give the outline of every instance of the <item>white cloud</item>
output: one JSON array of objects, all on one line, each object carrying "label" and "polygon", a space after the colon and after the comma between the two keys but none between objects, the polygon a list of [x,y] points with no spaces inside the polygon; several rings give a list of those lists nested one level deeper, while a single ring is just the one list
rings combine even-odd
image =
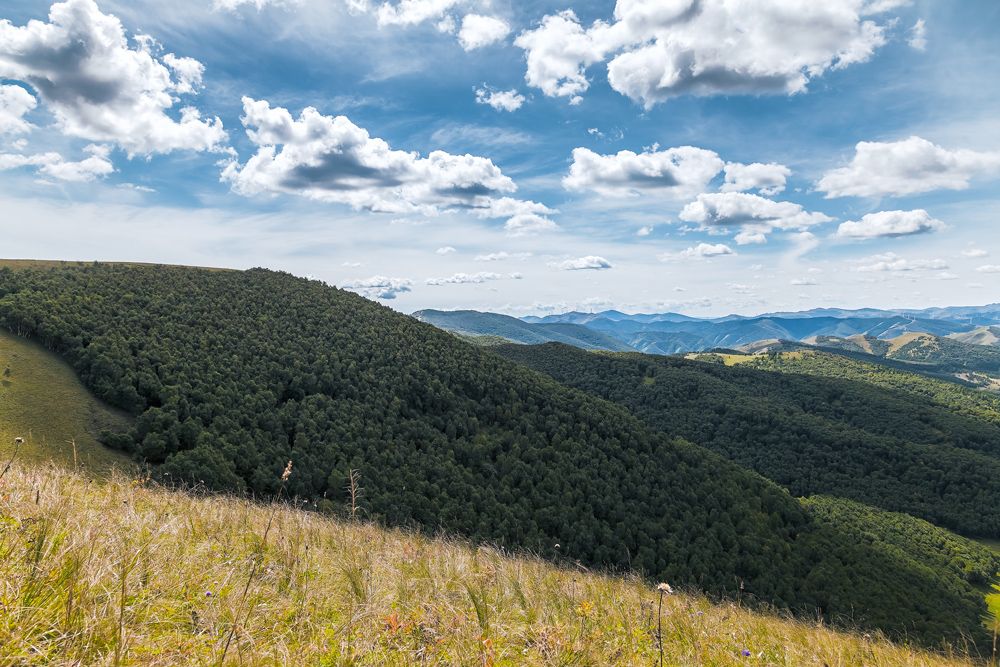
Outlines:
[{"label": "white cloud", "polygon": [[696,200],[686,205],[677,216],[684,222],[698,223],[702,228],[721,227],[739,227],[740,231],[735,239],[740,245],[765,242],[767,234],[774,230],[803,230],[814,225],[831,221],[830,217],[818,212],[806,212],[801,205],[790,202],[777,202],[756,195],[739,192],[699,194]]},{"label": "white cloud", "polygon": [[410,26],[419,24],[429,20],[440,20],[447,12],[460,3],[463,0],[402,0],[395,4],[387,2],[380,5],[375,16],[379,26],[395,25]]},{"label": "white cloud", "polygon": [[474,258],[474,261],[481,262],[489,262],[504,261],[509,259],[518,260],[524,260],[532,256],[532,253],[528,252],[509,253],[505,251],[491,253],[478,255]]},{"label": "white cloud", "polygon": [[564,188],[576,191],[591,191],[605,196],[624,197],[649,193],[673,199],[687,198],[705,190],[708,184],[722,169],[725,164],[714,151],[688,146],[684,146],[662,150],[655,146],[640,154],[626,150],[610,155],[600,155],[584,147],[575,148],[572,154],[573,160],[569,173],[563,180]]},{"label": "white cloud", "polygon": [[434,214],[451,209],[470,210],[481,218],[507,217],[508,225],[525,226],[518,216],[529,215],[544,220],[551,229],[556,224],[543,216],[554,211],[541,204],[496,196],[516,190],[515,184],[488,158],[434,151],[425,158],[416,153],[392,149],[386,141],[371,136],[344,116],[324,116],[313,107],[305,108],[296,120],[286,109],[245,97],[243,123],[251,140],[258,148],[257,153],[242,165],[234,160],[223,170],[222,179],[230,183],[234,191],[246,195],[282,193],[298,195],[320,201],[346,204],[354,208],[381,212]]},{"label": "white cloud", "polygon": [[513,237],[530,236],[549,231],[553,231],[558,229],[558,225],[549,218],[531,213],[519,214],[513,216],[507,220],[504,227],[508,235]]},{"label": "white cloud", "polygon": [[435,252],[439,255],[444,255],[453,253],[457,252],[455,248],[451,246],[445,246],[437,248]]},{"label": "white cloud", "polygon": [[458,40],[464,50],[469,51],[501,41],[510,33],[510,25],[505,21],[497,17],[474,14],[468,14],[463,18],[461,28],[458,34]]},{"label": "white cloud", "polygon": [[640,237],[645,237],[650,235],[653,231],[653,227],[649,225],[641,227],[637,230],[636,235]]},{"label": "white cloud", "polygon": [[867,214],[859,221],[847,221],[840,224],[836,235],[845,238],[868,239],[886,237],[897,237],[939,231],[945,227],[944,223],[930,216],[926,210],[918,209],[909,211],[894,210]]},{"label": "white cloud", "polygon": [[0,154],[0,171],[8,170],[28,166],[38,167],[38,173],[66,182],[90,182],[106,176],[116,171],[109,158],[110,147],[92,144],[84,149],[90,156],[80,161],[67,161],[59,154],[54,152],[32,155]]},{"label": "white cloud", "polygon": [[[802,231],[793,233],[786,236],[791,245],[791,249],[786,254],[786,258],[790,260],[795,261],[819,247],[820,241],[815,235],[807,231]],[[810,273],[815,270],[809,269]]]},{"label": "white cloud", "polygon": [[977,267],[975,271],[982,273],[1000,273],[1000,265],[982,265],[984,266]]},{"label": "white cloud", "polygon": [[552,266],[561,270],[603,270],[613,268],[612,264],[602,257],[598,256],[586,256],[581,258],[569,259],[561,262],[553,263]]},{"label": "white cloud", "polygon": [[0,135],[10,135],[27,133],[32,129],[32,125],[24,120],[24,116],[35,108],[37,104],[36,98],[22,87],[14,85],[0,85]]},{"label": "white cloud", "polygon": [[950,266],[942,259],[929,259],[909,260],[890,252],[868,258],[868,264],[859,265],[856,270],[860,272],[900,272],[923,271],[940,271],[947,270]]},{"label": "white cloud", "polygon": [[438,286],[450,284],[480,284],[485,282],[498,280],[502,278],[500,274],[489,272],[480,272],[475,274],[461,273],[457,273],[449,277],[443,278],[430,278],[425,281],[427,285]]},{"label": "white cloud", "polygon": [[486,88],[479,88],[475,90],[477,104],[489,105],[498,111],[503,111],[512,112],[518,110],[527,99],[515,89],[504,91],[497,91]]},{"label": "white cloud", "polygon": [[865,3],[862,12],[865,15],[870,15],[882,13],[901,7],[907,6],[911,4],[912,0],[871,0]]},{"label": "white cloud", "polygon": [[912,27],[910,31],[910,37],[908,41],[909,46],[917,50],[921,51],[925,50],[927,45],[926,30],[926,24],[924,19],[918,19]]},{"label": "white cloud", "polygon": [[22,81],[29,84],[51,110],[64,133],[92,141],[116,144],[131,155],[170,152],[174,150],[217,150],[227,139],[220,119],[203,120],[196,108],[188,106],[180,109],[178,120],[168,115],[178,102],[178,96],[192,92],[200,81],[201,63],[169,54],[159,61],[150,51],[151,39],[140,40],[135,49],[130,46],[121,22],[114,16],[103,14],[93,0],[69,0],[51,6],[48,22],[32,21],[21,27],[0,20],[0,77]]},{"label": "white cloud", "polygon": [[401,278],[394,278],[382,276],[374,276],[370,278],[354,280],[341,285],[343,289],[355,292],[369,298],[376,298],[388,300],[395,299],[398,294],[410,292],[412,288],[412,280]]},{"label": "white cloud", "polygon": [[735,242],[739,245],[752,245],[767,244],[767,237],[765,233],[761,231],[743,230],[734,235]]},{"label": "white cloud", "polygon": [[790,284],[794,286],[815,286],[819,284],[815,280],[807,278],[798,278],[790,280]]},{"label": "white cloud", "polygon": [[679,259],[702,259],[737,254],[730,247],[724,244],[714,244],[700,243],[697,245],[686,249],[678,253],[664,253],[658,256],[659,261],[669,261]]},{"label": "white cloud", "polygon": [[961,252],[963,256],[969,258],[981,258],[989,256],[989,252],[985,250],[976,248],[972,248]]},{"label": "white cloud", "polygon": [[773,163],[764,164],[760,163],[743,164],[737,163],[727,163],[724,168],[725,174],[725,181],[721,188],[721,192],[738,192],[755,190],[764,195],[775,195],[783,191],[786,185],[786,180],[791,174],[791,170],[784,165]]},{"label": "white cloud", "polygon": [[585,74],[586,67],[602,59],[605,51],[588,31],[584,30],[575,14],[569,9],[555,15],[548,15],[543,18],[539,27],[531,31],[525,31],[515,39],[515,45],[526,51],[527,68],[525,78],[528,84],[541,89],[546,96],[577,97],[589,87]]},{"label": "white cloud", "polygon": [[620,0],[616,3],[613,22],[597,21],[586,29],[571,10],[544,17],[535,29],[523,32],[514,43],[526,52],[526,82],[549,95],[575,99],[588,89],[587,67],[607,60],[608,79],[613,89],[648,107],[677,95],[792,93],[804,92],[810,79],[829,71],[868,60],[885,41],[885,27],[862,17],[863,4],[858,0],[732,2],[725,0]]},{"label": "white cloud", "polygon": [[817,184],[818,189],[826,193],[827,198],[850,196],[871,197],[910,195],[940,189],[962,190],[968,187],[970,180],[976,177],[990,175],[1000,171],[1000,152],[978,152],[964,149],[948,150],[917,136],[912,136],[906,139],[894,142],[859,142],[850,165],[827,172]]}]

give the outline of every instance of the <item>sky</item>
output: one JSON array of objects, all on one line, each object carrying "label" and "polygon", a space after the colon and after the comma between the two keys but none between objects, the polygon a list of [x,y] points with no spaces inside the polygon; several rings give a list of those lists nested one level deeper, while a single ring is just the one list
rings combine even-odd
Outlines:
[{"label": "sky", "polygon": [[6,0],[0,8],[0,257],[148,262],[284,270],[361,293],[397,310],[473,308],[519,315],[606,309],[712,316],[827,307],[919,307],[1000,302],[1000,5],[994,0],[620,0],[616,2],[465,0],[70,0],[58,3]]}]

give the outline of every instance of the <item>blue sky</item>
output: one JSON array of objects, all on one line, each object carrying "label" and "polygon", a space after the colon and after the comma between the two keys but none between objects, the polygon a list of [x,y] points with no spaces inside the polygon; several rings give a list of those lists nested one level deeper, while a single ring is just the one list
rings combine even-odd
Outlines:
[{"label": "blue sky", "polygon": [[0,257],[147,261],[236,267],[267,266],[349,287],[398,309],[477,308],[524,314],[576,309],[675,310],[699,316],[833,306],[918,306],[1000,302],[1000,39],[1000,5],[990,1],[953,3],[897,0],[641,0],[513,3],[484,0],[229,0],[162,3],[77,0],[54,4],[13,0],[0,11]]}]

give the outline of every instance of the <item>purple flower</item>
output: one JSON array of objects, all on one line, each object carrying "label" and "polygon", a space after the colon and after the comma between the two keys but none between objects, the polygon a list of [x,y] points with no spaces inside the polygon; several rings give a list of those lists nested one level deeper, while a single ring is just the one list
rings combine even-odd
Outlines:
[{"label": "purple flower", "polygon": [[751,652],[749,649],[745,648],[741,651],[741,654],[745,657],[749,657],[751,656]]}]

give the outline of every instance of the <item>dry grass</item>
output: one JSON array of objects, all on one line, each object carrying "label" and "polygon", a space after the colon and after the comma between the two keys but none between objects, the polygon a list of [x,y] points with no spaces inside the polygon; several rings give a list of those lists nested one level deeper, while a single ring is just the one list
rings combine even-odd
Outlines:
[{"label": "dry grass", "polygon": [[[261,538],[274,508],[228,498],[205,498],[151,487],[119,474],[99,482],[55,466],[15,466],[0,482],[0,665],[216,665],[238,617],[226,663],[250,665],[570,665],[652,665],[658,663],[656,590],[642,581],[593,575],[450,540],[432,539],[282,507],[275,511],[268,541]],[[883,639],[839,633],[817,625],[753,613],[736,605],[717,605],[695,595],[677,594],[663,600],[664,665],[934,665],[967,663],[890,644]],[[245,604],[240,600],[250,572],[256,570]]]}]

